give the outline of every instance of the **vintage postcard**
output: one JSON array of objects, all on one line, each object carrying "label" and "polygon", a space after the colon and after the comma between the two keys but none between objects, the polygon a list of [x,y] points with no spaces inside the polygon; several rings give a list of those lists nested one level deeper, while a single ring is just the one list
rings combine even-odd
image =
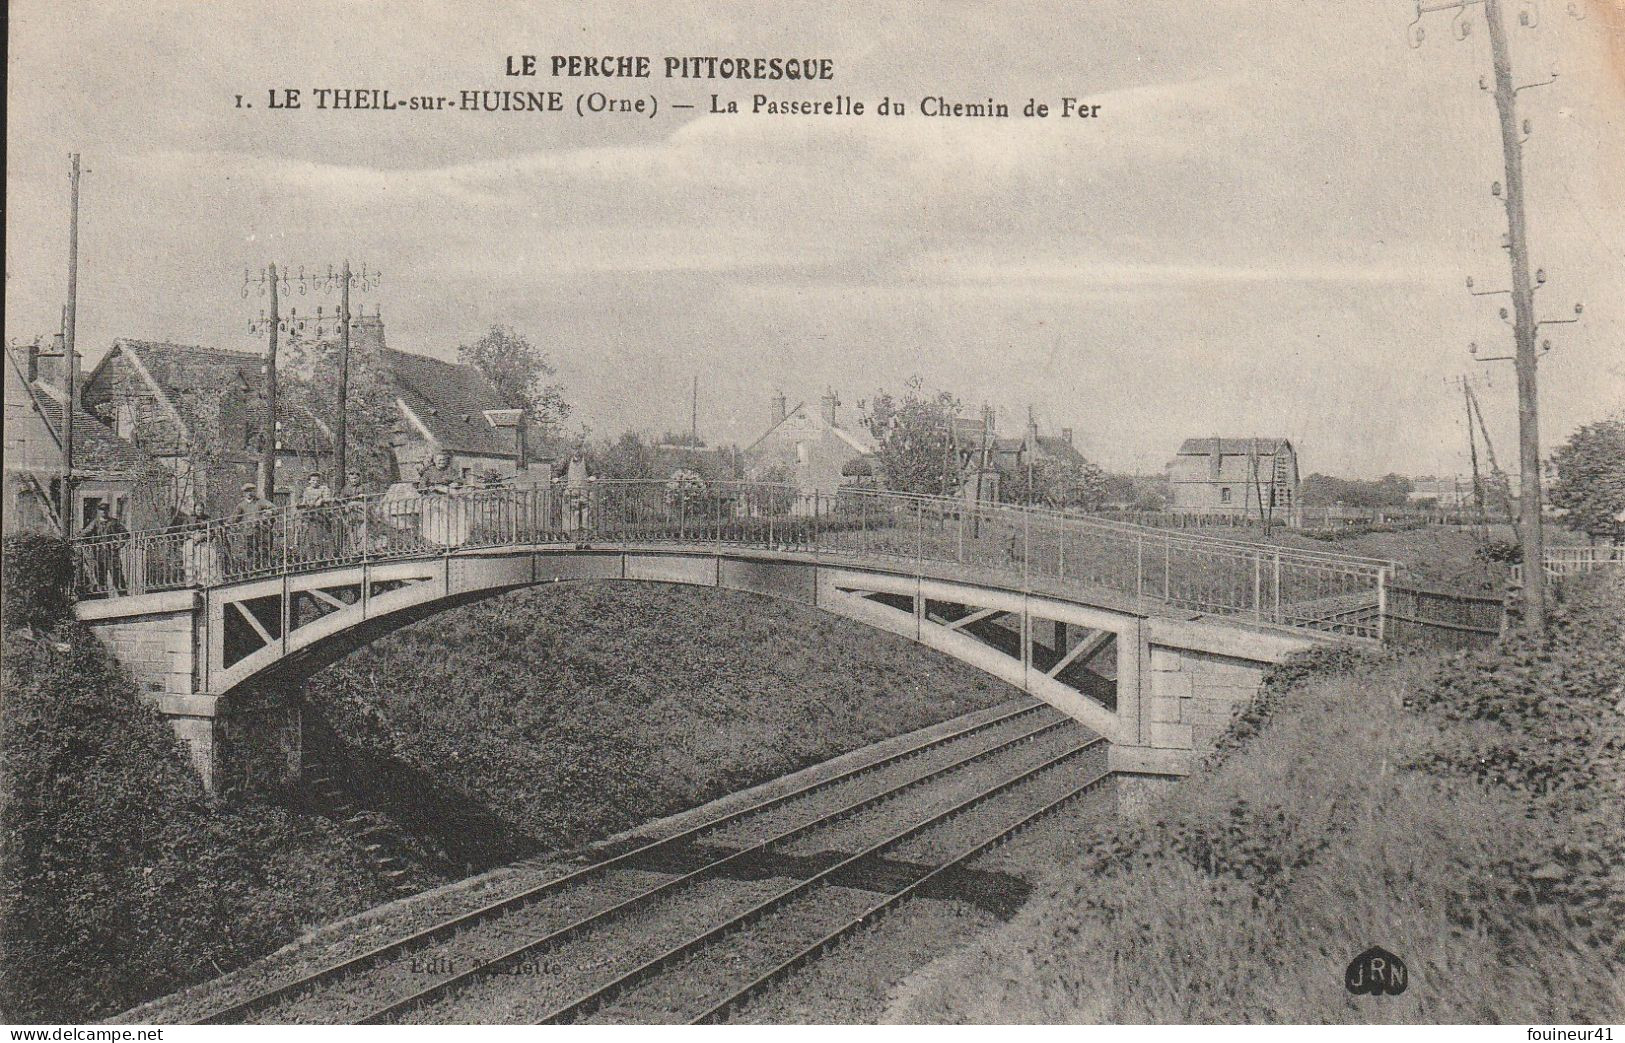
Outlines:
[{"label": "vintage postcard", "polygon": [[16,1039],[160,1039],[243,1025],[832,1024],[1364,1025],[1502,1024],[1526,1040],[1609,1041],[1625,1014],[1625,14],[1621,0],[672,0],[279,0],[16,0],[8,17],[0,858],[0,1015]]}]

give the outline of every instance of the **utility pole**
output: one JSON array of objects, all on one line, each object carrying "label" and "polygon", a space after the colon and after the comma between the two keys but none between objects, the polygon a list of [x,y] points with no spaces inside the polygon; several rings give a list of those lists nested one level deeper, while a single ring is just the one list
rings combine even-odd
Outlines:
[{"label": "utility pole", "polygon": [[1536,333],[1526,227],[1521,144],[1516,113],[1516,96],[1500,0],[1484,0],[1493,63],[1494,93],[1499,118],[1505,165],[1509,256],[1511,261],[1521,470],[1519,510],[1526,626],[1537,632],[1545,630],[1545,586],[1540,477],[1541,473],[1538,422]]},{"label": "utility pole", "polygon": [[273,501],[278,433],[278,415],[277,358],[280,321],[279,306],[278,275],[276,266],[273,262],[269,267],[269,297],[270,319],[268,323],[269,335],[265,385],[266,411],[262,440],[262,450],[260,467],[261,497],[268,501]]},{"label": "utility pole", "polygon": [[63,449],[61,491],[61,515],[65,538],[72,538],[76,532],[72,466],[74,447],[74,419],[77,384],[76,320],[78,268],[78,224],[80,185],[80,155],[74,152],[71,156],[69,262],[66,308],[64,318],[64,381],[66,385],[66,400],[63,410]]},{"label": "utility pole", "polygon": [[[354,273],[347,258],[337,273],[329,263],[325,276],[306,273],[306,266],[300,265],[296,279],[290,277],[289,266],[278,267],[273,263],[256,275],[245,269],[241,294],[246,299],[257,285],[260,296],[270,295],[270,316],[262,310],[258,319],[249,323],[250,334],[269,328],[269,351],[266,367],[267,423],[261,465],[264,494],[268,499],[274,491],[278,381],[277,370],[278,332],[287,331],[291,338],[305,331],[314,321],[318,339],[325,337],[326,322],[337,320],[340,334],[334,431],[335,441],[335,486],[342,486],[348,467],[347,402],[354,318],[349,295],[353,283],[365,293],[377,287],[382,275],[363,264],[359,273]],[[280,311],[280,293],[296,290],[299,295],[328,293],[337,287],[340,291],[340,306],[329,316],[320,305],[314,317],[300,316],[297,306],[285,318]]]},{"label": "utility pole", "polygon": [[1480,537],[1482,542],[1487,542],[1489,535],[1489,521],[1487,511],[1487,501],[1480,470],[1474,430],[1474,403],[1470,378],[1463,374],[1453,382],[1460,384],[1463,390],[1472,477],[1472,485],[1474,500],[1477,506],[1480,520]]},{"label": "utility pole", "polygon": [[696,374],[693,378],[691,401],[691,436],[690,447],[696,449],[699,445],[697,435],[697,408],[698,386],[698,377]]},{"label": "utility pole", "polygon": [[341,336],[335,424],[336,445],[333,487],[341,488],[346,484],[347,468],[347,399],[351,345],[350,287],[351,273],[349,260],[343,261],[340,321]]},{"label": "utility pole", "polygon": [[[1530,274],[1521,145],[1530,132],[1529,122],[1517,119],[1516,104],[1518,92],[1554,82],[1556,71],[1545,81],[1515,85],[1501,0],[1416,0],[1416,16],[1408,28],[1412,48],[1421,46],[1424,35],[1420,22],[1425,14],[1454,11],[1454,37],[1466,40],[1473,24],[1464,17],[1469,7],[1482,3],[1490,42],[1494,98],[1498,115],[1506,179],[1504,197],[1508,229],[1502,245],[1508,251],[1512,284],[1509,290],[1475,291],[1469,277],[1467,287],[1476,297],[1504,293],[1512,297],[1511,320],[1515,343],[1514,355],[1500,357],[1514,362],[1517,377],[1520,477],[1518,537],[1523,561],[1524,627],[1537,632],[1544,630],[1546,617],[1540,450],[1538,426],[1537,366],[1549,343],[1536,350],[1539,326],[1575,322],[1579,319],[1536,321],[1533,293],[1546,281],[1543,269]],[[1531,28],[1539,23],[1538,15],[1526,10],[1519,13],[1519,25]],[[1584,12],[1571,3],[1568,8],[1571,18],[1584,19]],[[1503,197],[1503,185],[1496,181],[1491,194]],[[1480,363],[1500,360],[1478,357],[1476,344],[1471,352]],[[1491,84],[1481,77],[1479,88],[1490,91]],[[1501,308],[1501,318],[1508,320],[1508,309]],[[1576,303],[1576,317],[1584,309]]]}]

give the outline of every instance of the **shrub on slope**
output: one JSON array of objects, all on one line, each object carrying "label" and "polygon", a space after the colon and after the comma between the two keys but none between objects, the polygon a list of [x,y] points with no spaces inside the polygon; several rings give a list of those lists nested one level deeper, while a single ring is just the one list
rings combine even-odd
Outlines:
[{"label": "shrub on slope", "polygon": [[365,864],[319,821],[297,819],[279,807],[246,799],[209,800],[167,723],[137,701],[133,685],[88,631],[66,624],[41,639],[20,628],[5,631],[3,651],[3,712],[0,716],[0,1013],[14,1021],[78,1021],[116,1012],[145,998],[210,976],[275,947],[308,927],[379,900],[380,890]]},{"label": "shrub on slope", "polygon": [[[1207,771],[1183,781],[1147,822],[1123,823],[1082,862],[1056,871],[1045,891],[1010,926],[945,969],[897,1015],[908,1021],[1307,1022],[1616,1022],[1625,1012],[1620,986],[1625,784],[1620,768],[1625,739],[1625,589],[1617,582],[1573,592],[1546,640],[1514,638],[1503,649],[1443,659],[1322,654],[1319,665],[1288,664],[1258,713],[1240,723],[1257,734],[1217,754]],[[1351,997],[1342,984],[1345,964],[1370,945],[1382,945],[1407,961],[1410,987],[1399,997]]]}]

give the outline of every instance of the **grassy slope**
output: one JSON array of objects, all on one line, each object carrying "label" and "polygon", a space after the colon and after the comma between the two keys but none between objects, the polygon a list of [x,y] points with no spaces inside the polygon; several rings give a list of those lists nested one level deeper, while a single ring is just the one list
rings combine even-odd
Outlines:
[{"label": "grassy slope", "polygon": [[77,1021],[111,1012],[279,945],[306,927],[382,900],[386,893],[360,856],[330,824],[255,797],[208,799],[167,723],[136,700],[133,685],[91,635],[68,625],[48,640],[36,640],[20,629],[5,633],[3,709],[0,721],[0,1021]]},{"label": "grassy slope", "polygon": [[[938,971],[893,1016],[910,1022],[1584,1022],[1625,1018],[1625,818],[1625,623],[1625,583],[1575,599],[1551,642],[1449,660],[1376,658],[1323,662],[1302,677],[1284,672],[1260,708],[1235,730],[1244,737],[1212,769],[1183,781],[1147,822],[1123,824],[1080,861],[1057,871],[1015,922]],[[1410,988],[1400,997],[1351,997],[1341,981],[1348,960],[1374,943],[1399,954],[1409,964]]]},{"label": "grassy slope", "polygon": [[[362,650],[321,674],[307,687],[307,713],[325,720],[354,759],[384,758],[460,803],[477,805],[518,843],[555,849],[578,844],[894,735],[1009,698],[1016,691],[972,669],[894,637],[808,609],[755,596],[679,587],[599,585],[524,590],[425,620]],[[369,795],[394,816],[410,816],[417,799],[403,803],[385,782]],[[464,844],[464,860],[479,864],[483,852]]]}]

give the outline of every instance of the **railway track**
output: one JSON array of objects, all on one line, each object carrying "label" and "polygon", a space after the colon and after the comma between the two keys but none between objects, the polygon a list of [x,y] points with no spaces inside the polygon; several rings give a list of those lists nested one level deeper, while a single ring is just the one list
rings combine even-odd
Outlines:
[{"label": "railway track", "polygon": [[[286,1017],[290,1020],[380,1020],[411,1009],[469,980],[496,972],[540,947],[578,934],[603,921],[671,893],[677,885],[712,879],[767,849],[838,823],[941,777],[1057,732],[1071,723],[1055,710],[1035,701],[943,734],[930,737],[886,756],[737,809],[472,910],[448,916],[411,933],[215,1009],[196,1021],[204,1025]],[[382,1007],[367,1007],[358,995],[371,986],[388,995],[406,994]],[[703,843],[743,843],[742,848],[724,857],[704,857]],[[420,960],[417,955],[448,945],[468,950],[455,957]],[[422,989],[424,966],[449,968],[447,974]],[[669,867],[698,857],[699,868],[671,872]],[[539,924],[530,914],[544,907],[554,914]],[[571,921],[565,926],[544,922],[562,915]],[[448,972],[458,961],[467,964],[461,973]]]},{"label": "railway track", "polygon": [[[538,1019],[542,1024],[581,1021],[641,1024],[673,1020],[706,1023],[720,1021],[755,995],[840,942],[843,937],[895,908],[968,861],[1014,835],[1048,813],[1097,787],[1107,776],[1104,739],[1080,741],[1074,747],[877,842],[806,879],[797,881],[725,922],[715,925]],[[886,856],[900,860],[903,871],[875,902],[873,881],[855,879],[861,869]],[[1097,763],[1081,784],[1076,781],[1079,763],[1095,752]],[[1012,810],[996,798],[1027,797]]]},{"label": "railway track", "polygon": [[[840,845],[856,836],[859,847],[868,847],[876,833],[891,834],[899,821],[918,822],[986,787],[987,781],[1022,773],[1034,758],[1047,762],[1059,751],[1076,749],[1083,730],[1066,717],[1035,727],[980,751],[964,753],[950,762],[783,829],[781,823],[772,823],[770,836],[757,835],[677,876],[669,876],[571,922],[518,932],[511,947],[470,961],[464,968],[371,1011],[359,1020],[368,1024],[399,1021],[424,1011],[426,1021],[448,1016],[460,1021],[485,1019],[485,1012],[473,1018],[462,1012],[496,992],[530,1005],[576,987],[574,979],[616,973],[618,966],[658,952],[676,924],[678,930],[730,919],[782,888],[782,879],[817,874],[840,856]],[[529,976],[524,990],[511,989],[513,975]],[[535,1020],[535,1015],[523,1010],[499,1016]]]}]

